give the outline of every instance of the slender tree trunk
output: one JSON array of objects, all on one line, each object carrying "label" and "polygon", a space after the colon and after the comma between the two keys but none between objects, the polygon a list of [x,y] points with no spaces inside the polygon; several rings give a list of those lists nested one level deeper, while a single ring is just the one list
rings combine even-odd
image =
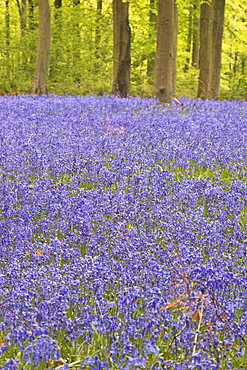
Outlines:
[{"label": "slender tree trunk", "polygon": [[210,81],[212,62],[211,64],[212,59],[212,4],[206,3],[201,3],[200,22],[200,42],[199,63],[200,71],[199,78],[198,91],[198,95],[197,93],[198,98],[207,99],[208,97],[208,92]]},{"label": "slender tree trunk", "polygon": [[54,13],[54,20],[56,24],[55,28],[59,33],[60,31],[62,26],[61,21],[62,23],[62,0],[55,0],[54,3],[54,8],[55,6]]},{"label": "slender tree trunk", "polygon": [[95,68],[96,74],[100,66],[99,59],[100,61],[100,51],[101,33],[101,27],[102,9],[102,0],[97,0],[97,7],[96,11],[97,11],[96,15],[96,19],[95,38],[95,59],[96,59],[95,64]]},{"label": "slender tree trunk", "polygon": [[[27,32],[28,32],[30,36],[32,35],[33,36],[38,27],[38,23],[35,16],[35,9],[37,6],[36,0],[27,0]],[[30,66],[35,64],[35,60],[37,55],[35,50],[37,46],[35,41],[33,37],[30,38],[30,42],[31,52],[28,53],[27,58],[27,62]],[[30,78],[30,76],[27,77]]]},{"label": "slender tree trunk", "polygon": [[33,93],[39,95],[48,93],[48,86],[47,88],[48,80],[48,75],[50,54],[51,34],[51,12],[50,7],[49,0],[38,0],[39,14],[39,30],[38,49],[37,53],[36,66],[34,80]]},{"label": "slender tree trunk", "polygon": [[244,76],[245,72],[245,65],[246,59],[245,55],[242,55],[241,60],[241,75]]},{"label": "slender tree trunk", "polygon": [[5,32],[6,48],[6,52],[9,53],[10,39],[10,15],[9,4],[9,0],[6,0],[5,3]]},{"label": "slender tree trunk", "polygon": [[34,11],[35,7],[34,0],[28,0],[28,15],[29,29],[32,30],[36,29],[37,26],[35,20],[34,15]]},{"label": "slender tree trunk", "polygon": [[185,74],[189,69],[190,61],[191,45],[192,41],[193,27],[193,9],[191,5],[189,12],[188,32],[187,35],[187,45],[186,49],[187,55],[183,71],[184,71]]},{"label": "slender tree trunk", "polygon": [[208,97],[212,99],[213,98],[219,98],[220,86],[220,78],[221,64],[222,44],[223,30],[224,20],[225,0],[213,0],[213,15],[212,38],[212,66],[210,83],[210,87]]},{"label": "slender tree trunk", "polygon": [[174,0],[158,0],[158,8],[157,31],[157,45],[156,49],[155,70],[155,84],[154,88],[155,92],[155,96],[159,99],[166,99],[166,102],[172,102],[173,84],[173,57],[174,49],[173,45],[174,41]]},{"label": "slender tree trunk", "polygon": [[58,9],[62,7],[62,0],[54,0],[54,5],[56,9]]},{"label": "slender tree trunk", "polygon": [[123,3],[122,0],[113,0],[113,17],[114,39],[114,65],[113,90],[113,94],[120,94],[121,97],[125,97],[130,94],[130,35],[131,33],[129,23],[129,3],[127,2]]},{"label": "slender tree trunk", "polygon": [[96,48],[98,48],[100,43],[101,37],[100,27],[100,23],[102,15],[102,0],[97,0],[97,15],[96,19],[97,23],[96,24],[96,31],[95,29],[96,37],[95,36],[96,43]]},{"label": "slender tree trunk", "polygon": [[6,76],[8,80],[10,77],[10,61],[9,63],[10,55],[9,51],[10,45],[10,15],[9,4],[9,0],[6,0],[5,3],[5,52],[6,60],[5,58]]},{"label": "slender tree trunk", "polygon": [[81,59],[82,41],[80,29],[80,20],[78,16],[79,11],[78,10],[78,9],[80,5],[80,0],[73,0],[73,5],[74,9],[73,14],[73,28],[74,30],[72,44],[71,61],[71,65],[73,72],[72,72],[74,83],[75,81],[76,86],[79,86],[81,82],[81,78],[82,76],[81,71],[81,67],[80,63]]},{"label": "slender tree trunk", "polygon": [[61,39],[62,25],[62,0],[54,0],[54,13],[53,34],[53,43],[54,45],[53,52],[50,59],[49,74],[50,79],[54,81],[56,81],[56,73],[58,69],[58,64],[61,59],[62,54],[60,45],[59,44],[59,40]]},{"label": "slender tree trunk", "polygon": [[27,33],[28,29],[27,28],[27,0],[16,0],[18,8],[20,20],[21,38],[21,40],[19,52],[20,52],[18,60],[18,68],[26,70],[26,66],[29,64],[30,49],[26,47],[26,41],[25,37]]},{"label": "slender tree trunk", "polygon": [[172,94],[175,98],[176,94],[176,90],[177,72],[177,45],[178,27],[178,16],[177,1],[175,0],[174,3],[174,23],[173,42],[173,62],[172,81]]},{"label": "slender tree trunk", "polygon": [[199,4],[198,0],[194,0],[193,9],[193,32],[192,51],[192,66],[197,69],[199,68],[199,34],[200,24],[200,20],[198,12]]},{"label": "slender tree trunk", "polygon": [[23,1],[17,0],[16,0],[17,2],[18,9],[20,18],[21,32],[24,33],[27,27],[27,0],[21,0]]},{"label": "slender tree trunk", "polygon": [[232,70],[234,75],[235,77],[237,73],[237,71],[238,67],[237,69],[238,64],[239,52],[235,52],[234,55],[234,59],[233,57],[234,61]]},{"label": "slender tree trunk", "polygon": [[[155,11],[156,9],[156,0],[150,0],[150,4],[149,21],[149,37],[151,44],[153,41],[153,36],[156,31],[157,27],[157,16]],[[152,51],[148,57],[147,64],[147,74],[149,81],[153,83],[154,74],[155,62],[155,51]]]}]

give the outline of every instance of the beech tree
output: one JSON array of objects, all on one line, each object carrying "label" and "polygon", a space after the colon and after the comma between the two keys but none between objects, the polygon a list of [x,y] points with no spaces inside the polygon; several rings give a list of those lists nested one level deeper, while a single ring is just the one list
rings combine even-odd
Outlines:
[{"label": "beech tree", "polygon": [[172,96],[176,97],[176,90],[177,72],[177,46],[178,28],[178,13],[177,4],[176,0],[174,0],[174,18],[173,37],[173,53],[172,77]]},{"label": "beech tree", "polygon": [[19,13],[20,19],[21,32],[23,33],[25,30],[27,26],[27,0],[16,0],[17,2],[18,9]]},{"label": "beech tree", "polygon": [[48,93],[48,80],[49,62],[50,56],[51,34],[51,11],[50,7],[49,0],[38,0],[39,16],[39,25],[38,48],[36,62],[36,66],[34,78],[33,93],[39,95]]},{"label": "beech tree", "polygon": [[212,5],[213,9],[213,14],[212,37],[212,59],[211,64],[212,62],[210,81],[208,96],[209,99],[215,98],[219,98],[220,86],[221,63],[222,49],[222,44],[223,30],[224,20],[225,0],[214,0]]},{"label": "beech tree", "polygon": [[59,72],[59,63],[62,58],[61,47],[60,43],[63,26],[62,15],[62,0],[54,0],[54,7],[53,14],[54,14],[52,30],[53,37],[52,38],[53,51],[51,54],[49,64],[49,79],[53,79],[54,75],[58,72]]},{"label": "beech tree", "polygon": [[165,98],[168,103],[172,100],[173,90],[173,73],[174,57],[173,59],[174,51],[174,36],[175,28],[174,21],[175,23],[174,10],[174,0],[158,0],[158,6],[157,29],[157,44],[156,48],[155,69],[155,84],[154,88],[155,92],[155,96],[160,99]]},{"label": "beech tree", "polygon": [[103,1],[101,0],[97,0],[97,4],[96,21],[96,25],[95,34],[96,32],[95,38],[96,54],[98,53],[101,36],[100,24],[102,15],[102,11]]},{"label": "beech tree", "polygon": [[9,0],[5,0],[5,40],[6,48],[5,46],[6,52],[6,58],[5,62],[6,68],[6,77],[9,78],[10,71],[9,64],[9,60],[10,52],[9,54],[10,40],[10,15],[9,4]]},{"label": "beech tree", "polygon": [[129,23],[129,2],[122,2],[122,0],[113,0],[113,21],[114,43],[114,68],[113,85],[112,89],[114,94],[120,94],[120,96],[124,97],[130,94],[130,35],[131,33]]},{"label": "beech tree", "polygon": [[199,68],[199,33],[200,25],[199,8],[200,8],[199,4],[199,0],[193,0],[193,27],[192,31],[193,35],[192,40],[192,66],[197,69]]},{"label": "beech tree", "polygon": [[96,73],[99,66],[100,52],[101,33],[101,23],[102,13],[103,1],[101,0],[97,0],[96,17],[95,39],[95,56],[96,62],[95,60],[95,65]]},{"label": "beech tree", "polygon": [[208,90],[210,78],[211,71],[212,51],[212,15],[213,17],[212,8],[212,4],[205,2],[201,4],[200,13],[200,42],[199,61],[199,65],[200,71],[198,85],[198,95],[197,93],[198,98],[204,99],[208,98]]},{"label": "beech tree", "polygon": [[[247,84],[247,53],[246,49],[247,39],[246,27],[247,23],[247,6],[243,0],[217,0],[177,0],[179,20],[179,38],[177,58],[179,68],[175,68],[176,57],[175,48],[173,48],[173,82],[172,95],[175,96],[174,81],[177,81],[177,94],[193,97],[199,96],[203,98],[219,97],[219,89],[213,86],[215,82],[219,87],[219,70],[224,82],[221,87],[220,98],[232,99],[235,97],[246,98]],[[51,9],[52,46],[49,64],[49,89],[54,93],[90,94],[111,93],[113,88],[113,29],[113,0],[50,0]],[[38,0],[0,0],[0,40],[1,44],[0,63],[0,93],[29,92],[33,89],[33,85],[37,53],[37,37],[39,21]],[[125,2],[129,1],[129,16],[131,28],[131,95],[154,96],[154,83],[156,51],[158,4],[158,0],[116,0],[124,6]],[[201,49],[199,27],[200,11],[205,7],[212,3],[211,32],[211,47],[210,67],[206,65],[207,61],[203,54],[209,52],[210,48],[201,40]],[[223,22],[217,19],[216,15],[221,18],[224,14],[222,6],[225,2],[224,39],[221,63],[221,35]],[[125,61],[129,76],[130,66],[130,56]],[[201,52],[200,69],[198,54],[199,48]],[[200,89],[197,81],[200,72]],[[221,7],[215,14],[215,6]],[[116,65],[115,76],[120,69]],[[204,72],[208,67],[208,74],[208,78]],[[121,66],[121,56],[117,65]],[[156,83],[162,81],[158,76]],[[118,79],[118,88],[114,90],[120,92]],[[125,87],[130,85],[129,79]],[[122,94],[127,94],[128,88]],[[202,12],[202,19],[206,14]],[[205,31],[205,18],[203,24]],[[213,54],[218,49],[218,54]]]},{"label": "beech tree", "polygon": [[223,32],[224,16],[225,0],[212,0],[211,3],[201,3],[200,26],[200,52],[199,63],[200,71],[198,89],[198,97],[205,99],[208,98],[210,99],[219,97],[221,62],[222,40]]},{"label": "beech tree", "polygon": [[188,27],[186,43],[186,50],[185,50],[187,54],[184,67],[183,69],[184,73],[188,72],[190,68],[191,65],[197,69],[198,68],[199,54],[199,30],[200,24],[199,19],[200,21],[199,14],[199,0],[191,0],[188,10],[189,11],[188,22]]},{"label": "beech tree", "polygon": [[190,60],[191,46],[193,34],[193,7],[191,3],[189,9],[188,27],[187,41],[186,50],[187,55],[184,67],[183,70],[185,74],[189,69]]},{"label": "beech tree", "polygon": [[36,4],[35,0],[28,0],[28,12],[29,24],[29,28],[30,30],[34,30],[36,28],[36,24],[35,19],[34,11]]},{"label": "beech tree", "polygon": [[54,0],[54,4],[55,8],[59,9],[60,8],[62,7],[62,0]]},{"label": "beech tree", "polygon": [[[150,1],[149,4],[150,8],[149,13],[149,35],[148,35],[151,42],[152,42],[154,33],[156,32],[157,26],[157,15],[155,9],[156,11],[156,0],[148,0]],[[148,55],[147,64],[147,75],[149,79],[149,81],[153,83],[153,77],[155,65],[155,51],[153,51]]]}]

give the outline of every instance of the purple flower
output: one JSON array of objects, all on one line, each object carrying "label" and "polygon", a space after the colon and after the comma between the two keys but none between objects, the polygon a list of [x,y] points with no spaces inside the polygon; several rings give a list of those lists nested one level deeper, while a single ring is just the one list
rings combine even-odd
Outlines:
[{"label": "purple flower", "polygon": [[0,369],[7,370],[17,370],[19,366],[19,365],[18,361],[17,361],[13,359],[12,359],[8,361],[3,368]]},{"label": "purple flower", "polygon": [[[233,346],[241,344],[247,333],[246,295],[247,289],[246,266],[246,202],[247,196],[246,173],[246,101],[204,101],[182,98],[183,106],[166,107],[157,105],[156,100],[136,98],[120,99],[113,96],[34,97],[20,95],[16,97],[0,97],[1,112],[0,139],[0,262],[1,266],[0,283],[1,300],[0,309],[0,330],[5,342],[0,351],[4,359],[13,350],[13,362],[19,351],[34,366],[60,357],[60,344],[63,348],[85,344],[96,351],[87,360],[91,369],[147,367],[150,358],[155,359],[157,367],[218,369],[231,360]],[[193,356],[195,337],[197,354]]]},{"label": "purple flower", "polygon": [[136,367],[146,368],[146,360],[145,358],[141,356],[136,356],[138,357],[129,357],[124,368],[125,369],[127,370],[132,369]]},{"label": "purple flower", "polygon": [[26,347],[24,350],[24,361],[28,361],[31,365],[32,363],[36,366],[40,363],[48,363],[51,359],[58,360],[61,356],[59,347],[57,342],[50,337],[48,336],[42,336],[37,339],[36,339],[28,345]]}]

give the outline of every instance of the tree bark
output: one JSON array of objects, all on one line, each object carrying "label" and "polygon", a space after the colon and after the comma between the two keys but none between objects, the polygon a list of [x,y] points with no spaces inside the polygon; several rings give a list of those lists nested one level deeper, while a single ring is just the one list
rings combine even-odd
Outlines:
[{"label": "tree bark", "polygon": [[6,49],[7,53],[9,53],[10,39],[10,13],[9,4],[9,0],[6,0],[5,3],[5,29],[6,45]]},{"label": "tree bark", "polygon": [[100,59],[100,51],[101,33],[101,24],[100,26],[102,15],[102,0],[97,0],[97,7],[96,11],[97,11],[96,15],[96,19],[95,38],[95,53],[96,63],[95,62],[96,71],[99,66],[98,60]]},{"label": "tree bark", "polygon": [[29,29],[32,30],[36,29],[37,25],[35,21],[34,12],[35,7],[34,0],[28,0],[28,15]]},{"label": "tree bark", "polygon": [[62,53],[59,41],[61,37],[62,29],[63,26],[62,21],[62,0],[54,0],[54,12],[53,33],[53,42],[54,46],[52,55],[50,59],[49,72],[49,78],[56,81],[56,75],[59,74],[59,70],[58,66],[60,61],[62,57]]},{"label": "tree bark", "polygon": [[17,4],[20,18],[21,32],[24,33],[27,27],[27,0],[22,0],[20,3],[20,0],[17,0]]},{"label": "tree bark", "polygon": [[121,97],[125,97],[130,94],[130,37],[131,33],[129,23],[129,3],[127,2],[123,3],[122,0],[113,0],[113,19],[114,41],[114,68],[113,85],[112,89],[114,94],[120,94]]},{"label": "tree bark", "polygon": [[174,0],[158,0],[158,8],[157,31],[157,44],[156,48],[155,71],[155,84],[154,88],[155,92],[155,96],[159,99],[166,99],[166,102],[172,102],[173,84],[173,67],[174,59],[173,61],[174,45]]},{"label": "tree bark", "polygon": [[97,11],[96,22],[97,20],[96,29],[96,48],[99,45],[101,37],[100,26],[99,24],[101,20],[102,16],[102,9],[103,1],[101,0],[97,0]]},{"label": "tree bark", "polygon": [[183,70],[185,74],[189,69],[190,63],[190,61],[191,45],[192,41],[193,27],[193,10],[192,5],[189,10],[189,18],[188,27],[187,40],[187,44],[186,49],[187,55],[184,67]]},{"label": "tree bark", "polygon": [[[156,0],[150,0],[149,22],[149,36],[150,42],[153,42],[153,36],[156,31],[157,27],[157,16],[155,11],[156,7]],[[153,82],[154,75],[155,61],[155,51],[152,51],[148,57],[147,64],[147,74],[150,84],[152,80],[152,84]]]},{"label": "tree bark", "polygon": [[192,47],[192,66],[197,69],[199,68],[199,34],[200,24],[200,20],[198,12],[199,8],[199,4],[198,0],[194,0],[193,9],[193,28]]},{"label": "tree bark", "polygon": [[5,0],[5,41],[6,41],[5,45],[5,49],[6,61],[5,59],[6,75],[7,79],[11,78],[10,77],[10,62],[9,64],[10,56],[9,50],[10,48],[10,13],[9,4],[9,0]]},{"label": "tree bark", "polygon": [[35,71],[34,80],[33,93],[39,95],[48,93],[48,75],[50,54],[51,34],[51,11],[50,7],[49,0],[38,0],[39,14],[39,27],[38,48],[36,62],[36,67]]},{"label": "tree bark", "polygon": [[212,4],[206,3],[201,3],[200,22],[200,43],[199,60],[199,64],[200,70],[198,88],[198,92],[197,97],[203,99],[208,99],[208,92],[210,81],[212,62],[211,64],[212,58],[212,14],[213,16],[212,8]]},{"label": "tree bark", "polygon": [[54,4],[55,8],[59,9],[60,8],[62,7],[62,0],[54,0]]},{"label": "tree bark", "polygon": [[225,0],[214,0],[212,5],[213,9],[213,15],[212,38],[212,67],[211,72],[210,85],[208,97],[212,99],[215,98],[219,98],[220,86],[220,78],[221,64],[222,44],[223,30],[224,20]]},{"label": "tree bark", "polygon": [[176,95],[176,90],[177,72],[177,45],[178,27],[178,16],[177,1],[175,0],[174,3],[174,20],[173,39],[173,56],[172,61],[173,65],[172,78],[172,94],[174,98]]}]

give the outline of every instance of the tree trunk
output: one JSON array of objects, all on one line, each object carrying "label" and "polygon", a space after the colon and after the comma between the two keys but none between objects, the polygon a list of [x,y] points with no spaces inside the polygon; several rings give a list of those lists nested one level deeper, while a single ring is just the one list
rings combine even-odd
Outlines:
[{"label": "tree trunk", "polygon": [[193,27],[193,10],[192,5],[189,10],[189,19],[188,26],[187,41],[187,45],[186,49],[187,55],[184,67],[183,70],[185,74],[189,69],[190,61],[191,45],[192,41]]},{"label": "tree trunk", "polygon": [[234,55],[234,59],[233,57],[234,61],[233,67],[232,70],[235,77],[237,73],[237,69],[239,54],[239,52],[235,52]]},{"label": "tree trunk", "polygon": [[101,33],[101,27],[102,9],[102,0],[97,0],[97,8],[96,19],[95,38],[95,59],[96,57],[95,67],[96,73],[100,65],[99,63],[100,55],[100,51]]},{"label": "tree trunk", "polygon": [[241,55],[241,75],[244,76],[245,72],[245,67],[246,59],[245,55]]},{"label": "tree trunk", "polygon": [[38,0],[39,14],[39,30],[38,47],[35,72],[34,79],[33,93],[39,95],[48,93],[48,86],[47,88],[48,80],[49,61],[50,55],[51,33],[51,12],[50,7],[49,0]]},{"label": "tree trunk", "polygon": [[212,38],[212,66],[210,82],[210,87],[208,97],[212,99],[213,98],[219,98],[220,84],[221,59],[222,49],[222,42],[223,32],[224,18],[225,0],[213,0],[213,15]]},{"label": "tree trunk", "polygon": [[35,7],[34,0],[28,0],[28,17],[29,25],[29,29],[32,30],[36,29],[37,26],[35,21],[34,12]]},{"label": "tree trunk", "polygon": [[6,76],[8,80],[10,77],[10,62],[9,64],[10,56],[9,50],[10,48],[10,15],[9,4],[9,0],[6,0],[5,3],[5,41],[6,39],[5,49],[6,61],[5,59],[6,72]]},{"label": "tree trunk", "polygon": [[6,52],[9,53],[10,39],[10,15],[9,4],[9,0],[6,0],[5,3],[5,29],[6,47]]},{"label": "tree trunk", "polygon": [[172,94],[175,98],[176,94],[176,89],[177,71],[177,45],[178,27],[178,16],[177,1],[175,0],[174,3],[174,23],[173,42],[173,62],[172,81]]},{"label": "tree trunk", "polygon": [[25,36],[26,36],[28,30],[27,27],[27,0],[16,0],[17,2],[18,9],[19,13],[20,21],[21,37],[20,48],[19,50],[20,52],[18,60],[18,66],[20,69],[24,68],[28,65],[29,61],[30,53],[31,55],[30,50],[27,46],[26,40]]},{"label": "tree trunk", "polygon": [[130,94],[130,35],[131,33],[129,25],[129,3],[127,2],[123,3],[122,0],[113,0],[113,17],[114,39],[114,65],[113,90],[113,94],[120,94],[121,97],[125,97]]},{"label": "tree trunk", "polygon": [[200,20],[198,12],[199,4],[198,0],[194,0],[193,9],[193,27],[192,54],[192,66],[197,69],[199,68],[199,36]]},{"label": "tree trunk", "polygon": [[212,51],[212,4],[206,3],[201,3],[200,22],[200,41],[199,62],[200,72],[199,76],[198,91],[198,95],[197,93],[198,98],[207,99],[208,97],[208,91],[210,80],[211,71]]},{"label": "tree trunk", "polygon": [[[149,22],[149,37],[151,44],[153,41],[153,36],[156,31],[157,27],[157,16],[155,11],[156,7],[156,0],[150,0]],[[147,74],[150,84],[152,80],[152,84],[153,82],[154,75],[155,61],[155,51],[152,51],[148,57],[147,64]]]},{"label": "tree trunk", "polygon": [[96,24],[96,28],[95,33],[96,31],[96,38],[95,36],[96,42],[96,47],[98,47],[101,39],[100,24],[101,19],[102,15],[102,0],[97,0],[97,14],[96,19],[97,23]]},{"label": "tree trunk", "polygon": [[17,4],[20,18],[21,32],[24,33],[27,27],[27,0],[22,0],[20,3],[20,0],[17,0]]},{"label": "tree trunk", "polygon": [[62,7],[62,0],[54,0],[54,5],[56,9],[58,9]]},{"label": "tree trunk", "polygon": [[49,70],[49,74],[50,80],[56,81],[56,75],[59,74],[59,70],[58,66],[60,61],[62,57],[62,53],[60,45],[60,42],[63,24],[62,26],[62,0],[54,0],[54,12],[53,33],[53,38],[52,36],[54,48],[53,49],[53,53],[51,54]]},{"label": "tree trunk", "polygon": [[171,102],[172,98],[173,82],[173,56],[174,50],[173,46],[174,40],[173,33],[174,35],[174,0],[158,0],[158,8],[157,31],[157,44],[156,48],[155,71],[155,84],[154,88],[155,92],[155,96],[159,99],[166,99],[166,102]]},{"label": "tree trunk", "polygon": [[73,37],[71,47],[71,58],[70,65],[72,69],[72,73],[73,79],[75,86],[80,86],[82,76],[81,69],[81,50],[83,49],[82,40],[80,29],[80,17],[78,16],[79,12],[77,8],[78,7],[80,6],[80,0],[73,0],[72,4],[74,8],[72,21],[73,25]]}]

